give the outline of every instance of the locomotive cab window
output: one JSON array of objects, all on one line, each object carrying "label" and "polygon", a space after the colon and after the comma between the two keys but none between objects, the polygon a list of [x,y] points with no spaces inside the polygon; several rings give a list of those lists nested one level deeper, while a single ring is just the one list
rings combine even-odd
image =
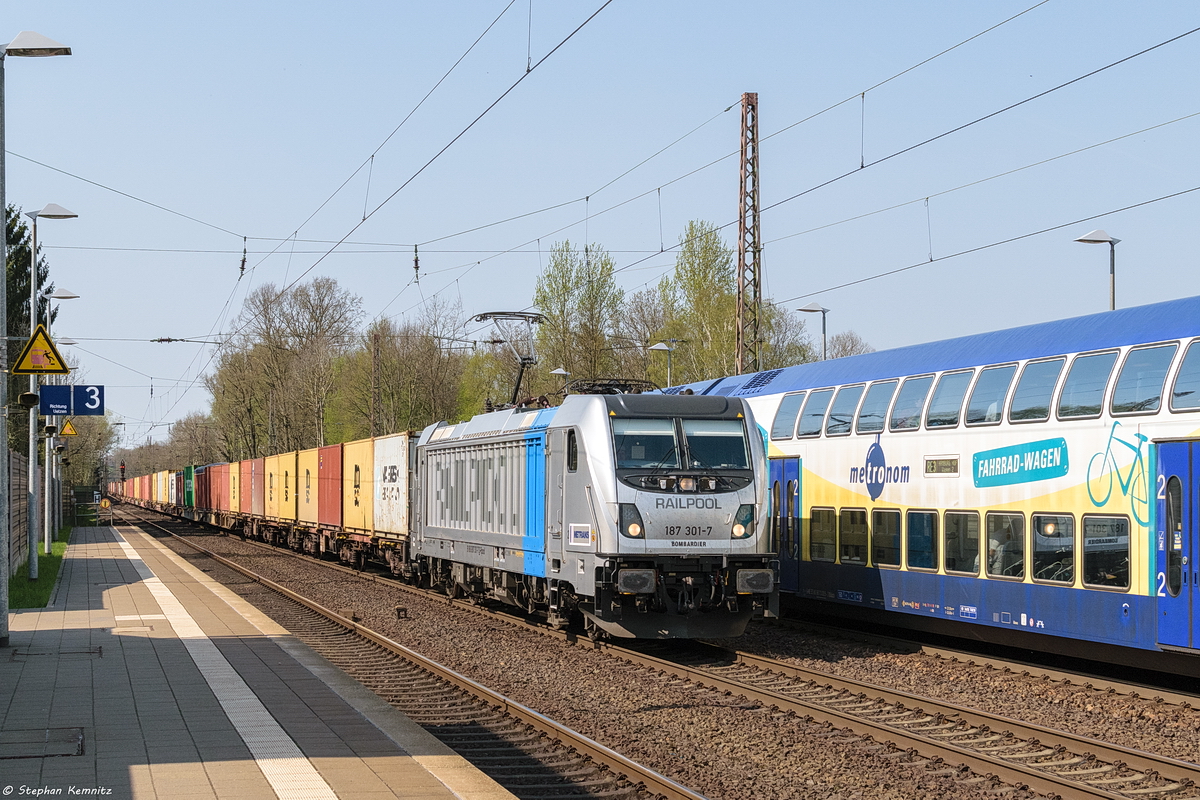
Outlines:
[{"label": "locomotive cab window", "polygon": [[1178,347],[1175,342],[1166,345],[1134,349],[1129,352],[1121,369],[1111,401],[1111,413],[1116,414],[1140,414],[1157,412],[1161,406],[1161,399],[1167,373]]},{"label": "locomotive cab window", "polygon": [[895,380],[877,382],[871,385],[859,410],[856,423],[856,429],[858,433],[874,433],[883,431],[886,415],[899,381]]},{"label": "locomotive cab window", "polygon": [[978,574],[980,566],[979,549],[979,515],[975,512],[946,512],[944,522],[945,533],[944,564],[947,572]]},{"label": "locomotive cab window", "polygon": [[1075,358],[1071,365],[1057,405],[1057,414],[1060,419],[1083,418],[1094,418],[1100,415],[1106,387],[1117,357],[1117,351],[1104,352],[1080,355]]},{"label": "locomotive cab window", "polygon": [[831,408],[825,432],[827,436],[849,435],[858,404],[863,392],[864,386],[860,385],[842,387],[837,393],[836,398]]},{"label": "locomotive cab window", "polygon": [[989,367],[982,370],[970,397],[966,417],[966,425],[983,425],[998,424],[1001,420],[1006,399],[1016,368],[1015,364],[1005,366]]},{"label": "locomotive cab window", "polygon": [[887,566],[896,567],[900,566],[901,546],[901,512],[897,510],[874,510],[872,514],[871,544],[872,550],[872,563],[879,566]]},{"label": "locomotive cab window", "polygon": [[1200,340],[1192,342],[1189,346],[1175,380],[1171,396],[1170,406],[1172,411],[1187,411],[1200,409]]},{"label": "locomotive cab window", "polygon": [[835,560],[836,550],[836,519],[835,510],[831,509],[811,509],[810,538],[810,559],[814,561],[822,561],[831,562]]},{"label": "locomotive cab window", "polygon": [[[1129,519],[1122,517],[1086,516],[1083,520],[1083,583],[1088,586],[1125,590],[1129,588],[1129,564],[1130,550]],[[1176,595],[1178,592],[1178,574],[1176,574]],[[1170,496],[1170,486],[1168,485],[1168,499]],[[1170,590],[1170,580],[1168,576],[1168,590]]]},{"label": "locomotive cab window", "polygon": [[1023,422],[1044,421],[1049,419],[1052,396],[1065,362],[1065,357],[1051,360],[1027,363],[1022,372],[1009,413],[1009,421],[1014,422]]},{"label": "locomotive cab window", "polygon": [[867,556],[868,538],[867,521],[867,512],[862,509],[843,509],[840,514],[839,529],[840,537],[839,541],[840,563],[845,564],[866,565]]},{"label": "locomotive cab window", "polygon": [[688,469],[718,469],[749,470],[750,465],[743,420],[739,419],[707,420],[697,419],[683,419],[682,424],[687,450]]},{"label": "locomotive cab window", "polygon": [[1075,547],[1074,517],[1063,515],[1034,514],[1032,518],[1033,538],[1033,577],[1035,581],[1062,583],[1074,583]]},{"label": "locomotive cab window", "polygon": [[680,464],[674,421],[670,419],[628,419],[614,418],[612,422],[617,469],[656,468],[678,468]]},{"label": "locomotive cab window", "polygon": [[781,401],[773,422],[770,435],[772,440],[787,439],[793,438],[800,409],[806,396],[804,392],[785,395]]},{"label": "locomotive cab window", "polygon": [[576,472],[578,468],[578,444],[575,430],[572,429],[567,431],[567,468],[569,472]]},{"label": "locomotive cab window", "polygon": [[906,378],[903,383],[891,414],[889,422],[889,430],[894,431],[919,430],[921,417],[930,388],[933,382],[933,375]]},{"label": "locomotive cab window", "polygon": [[958,426],[964,399],[974,374],[973,370],[943,374],[940,378],[926,417],[926,428],[952,428]]},{"label": "locomotive cab window", "polygon": [[819,436],[823,427],[825,418],[833,393],[833,389],[826,389],[818,391],[811,392],[802,412],[796,435],[802,437]]},{"label": "locomotive cab window", "polygon": [[1020,514],[996,513],[988,513],[987,518],[988,554],[986,562],[988,576],[996,578],[1023,579],[1025,574],[1025,531],[1024,516]]}]

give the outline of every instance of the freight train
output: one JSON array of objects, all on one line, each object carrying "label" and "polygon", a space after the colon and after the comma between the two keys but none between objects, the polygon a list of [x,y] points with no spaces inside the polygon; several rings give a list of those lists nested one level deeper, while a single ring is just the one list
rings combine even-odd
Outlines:
[{"label": "freight train", "polygon": [[1171,670],[1200,675],[1200,376],[1200,297],[1172,301],[677,387],[702,396],[744,399],[769,431],[770,510],[765,522],[779,555],[782,600],[806,613],[833,613],[1035,649],[1131,664],[1154,662]]},{"label": "freight train", "polygon": [[483,414],[458,424],[436,423],[415,436],[404,433],[231,463],[206,465],[133,477],[107,486],[114,497],[297,550],[354,564],[377,562],[408,581],[460,596],[499,601],[542,615],[561,627],[580,617],[591,634],[646,638],[739,636],[754,612],[772,613],[777,601],[777,558],[768,548],[765,441],[746,403],[736,398],[619,394],[569,396],[556,408],[516,408]]}]

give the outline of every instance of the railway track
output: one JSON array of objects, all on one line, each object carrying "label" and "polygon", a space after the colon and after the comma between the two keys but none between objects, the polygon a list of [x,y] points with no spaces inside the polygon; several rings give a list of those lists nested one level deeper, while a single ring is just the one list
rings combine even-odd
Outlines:
[{"label": "railway track", "polygon": [[[957,778],[960,783],[984,782],[994,776],[1014,787],[1024,786],[1052,796],[1110,798],[1200,798],[1200,766],[984,712],[966,709],[930,698],[849,679],[760,656],[697,643],[662,642],[625,647],[611,642],[597,643],[546,627],[536,626],[541,633],[595,649],[677,681],[683,681],[727,695],[745,698],[750,704],[809,719],[814,723],[852,732],[840,741]],[[438,596],[443,601],[528,627],[528,621]],[[426,595],[430,593],[397,583],[400,589]],[[970,769],[975,776],[961,775],[956,763]],[[362,577],[392,584],[392,580],[378,575]],[[1061,673],[1056,678],[1070,683],[1070,673]],[[327,567],[352,572],[349,568],[326,563]],[[1137,691],[1127,685],[1107,689]],[[1186,704],[1188,695],[1170,696]]]},{"label": "railway track", "polygon": [[268,613],[302,641],[437,737],[514,795],[531,800],[575,800],[594,797],[624,799],[703,800],[702,796],[538,713],[363,626],[296,593],[149,520],[135,517],[135,524],[153,526],[226,567],[271,590]]},{"label": "railway track", "polygon": [[629,661],[720,692],[738,695],[784,711],[810,717],[927,757],[964,764],[978,774],[992,774],[1011,784],[1026,785],[1040,792],[1071,797],[1122,798],[1200,798],[1200,765],[1127,748],[1001,716],[963,708],[929,698],[803,668],[759,656],[698,643],[682,648],[655,643],[630,647],[607,646],[610,652]]}]

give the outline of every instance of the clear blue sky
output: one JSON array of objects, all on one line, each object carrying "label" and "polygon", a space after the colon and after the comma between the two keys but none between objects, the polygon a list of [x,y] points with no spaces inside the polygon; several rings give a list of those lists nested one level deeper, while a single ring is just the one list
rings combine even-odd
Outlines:
[{"label": "clear blue sky", "polygon": [[[613,1],[417,177],[399,188],[605,0],[515,0],[485,38],[362,171],[316,214],[507,5],[507,0],[446,3],[62,2],[11,6],[2,38],[31,29],[74,48],[71,58],[7,59],[8,201],[30,211],[53,201],[79,214],[76,220],[44,221],[38,230],[56,282],[82,296],[63,304],[56,332],[75,339],[86,382],[106,385],[108,408],[126,423],[126,445],[166,437],[166,424],[209,403],[197,382],[212,354],[203,344],[147,344],[157,337],[199,338],[227,331],[248,289],[326,274],[363,298],[367,316],[417,314],[423,299],[439,292],[462,304],[463,314],[528,308],[545,253],[556,240],[595,241],[613,252],[628,292],[656,282],[674,263],[670,248],[691,218],[725,225],[737,219],[739,96],[759,92],[763,206],[771,206],[846,173],[854,173],[762,213],[764,292],[793,308],[817,300],[829,308],[830,333],[852,328],[878,349],[1105,310],[1108,302],[1108,248],[1071,241],[1097,227],[1117,237],[1117,304],[1122,307],[1200,293],[1194,236],[1200,191],[1115,214],[1115,210],[1200,186],[1199,116],[1127,136],[1199,112],[1200,32],[886,161],[874,162],[1199,27],[1200,7],[1190,2],[807,2]],[[22,159],[15,153],[200,221],[193,221]],[[559,208],[454,238],[442,237],[564,202]],[[911,265],[916,269],[837,290],[831,287]],[[412,285],[412,243],[422,243],[420,286]],[[978,34],[982,35],[888,82],[896,75]],[[239,280],[243,236],[249,237],[246,275]],[[953,258],[947,256],[1017,237],[1027,237]],[[1028,234],[1097,215],[1101,217],[1034,236]],[[641,167],[640,162],[703,126]]]}]

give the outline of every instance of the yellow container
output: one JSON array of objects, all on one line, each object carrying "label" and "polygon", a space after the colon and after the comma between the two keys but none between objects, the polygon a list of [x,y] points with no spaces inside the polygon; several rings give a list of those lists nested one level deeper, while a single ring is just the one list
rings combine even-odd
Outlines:
[{"label": "yellow container", "polygon": [[319,507],[318,474],[319,450],[315,448],[310,450],[300,451],[297,455],[297,460],[295,488],[297,515],[297,521],[315,525],[319,522]]},{"label": "yellow container", "polygon": [[343,527],[347,530],[372,531],[374,520],[373,504],[374,488],[374,439],[355,441],[343,444],[342,479],[343,505]]}]

